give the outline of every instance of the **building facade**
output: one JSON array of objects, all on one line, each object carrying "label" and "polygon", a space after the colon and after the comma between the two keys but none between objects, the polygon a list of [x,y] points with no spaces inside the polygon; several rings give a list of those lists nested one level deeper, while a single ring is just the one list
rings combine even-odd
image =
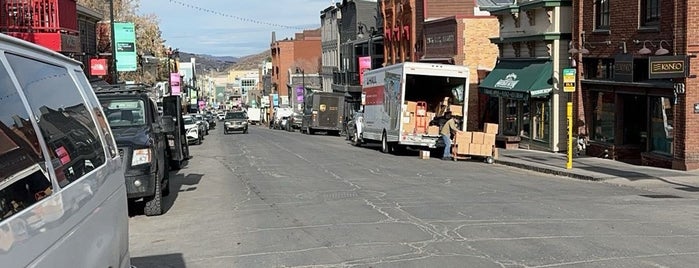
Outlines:
[{"label": "building facade", "polygon": [[697,74],[699,63],[694,56],[699,50],[699,37],[695,33],[699,26],[699,12],[690,8],[698,5],[699,1],[660,0],[616,1],[585,0],[573,2],[577,15],[574,39],[570,51],[575,60],[580,85],[576,97],[578,132],[589,138],[588,155],[606,157],[626,162],[684,170],[699,169],[699,135],[696,131],[699,126],[699,81],[691,78]]},{"label": "building facade", "polygon": [[342,17],[341,8],[340,10],[341,5],[338,3],[330,6],[321,12],[320,18],[321,20],[321,34],[322,62],[321,75],[323,80],[322,87],[324,91],[332,91],[333,73],[338,72],[340,64],[340,26]]},{"label": "building facade", "polygon": [[272,94],[276,94],[288,104],[290,99],[288,88],[289,81],[288,70],[295,70],[299,68],[305,71],[305,73],[320,73],[321,61],[321,32],[319,28],[314,30],[305,30],[300,33],[296,33],[294,38],[286,38],[283,40],[276,40],[274,32],[272,35],[271,51],[272,63]]},{"label": "building facade", "polygon": [[557,152],[566,150],[566,103],[569,99],[563,91],[561,72],[571,66],[568,57],[568,44],[571,39],[572,19],[571,0],[534,0],[528,1],[520,0],[511,5],[491,10],[491,14],[496,15],[500,23],[500,35],[490,39],[499,47],[499,59],[493,70],[480,82],[479,89],[497,104],[493,106],[497,111],[493,118],[499,123],[499,140],[522,147]]}]

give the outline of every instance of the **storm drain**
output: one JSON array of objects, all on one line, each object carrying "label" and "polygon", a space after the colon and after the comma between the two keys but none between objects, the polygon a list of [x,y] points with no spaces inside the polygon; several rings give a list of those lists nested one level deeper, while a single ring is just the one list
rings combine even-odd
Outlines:
[{"label": "storm drain", "polygon": [[683,198],[681,197],[676,195],[660,194],[653,194],[649,195],[640,195],[640,196],[649,198],[658,199],[666,199]]}]

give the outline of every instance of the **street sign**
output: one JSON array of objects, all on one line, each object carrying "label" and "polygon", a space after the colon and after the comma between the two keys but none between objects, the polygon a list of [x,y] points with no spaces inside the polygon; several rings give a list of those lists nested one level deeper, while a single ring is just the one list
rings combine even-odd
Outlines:
[{"label": "street sign", "polygon": [[565,68],[567,69],[563,69],[563,84],[564,82],[563,92],[575,92],[576,88],[576,70],[572,68]]}]

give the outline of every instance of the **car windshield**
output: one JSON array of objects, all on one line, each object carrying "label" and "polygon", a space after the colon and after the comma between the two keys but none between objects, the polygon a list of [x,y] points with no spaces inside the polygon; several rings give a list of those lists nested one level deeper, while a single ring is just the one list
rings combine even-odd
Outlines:
[{"label": "car windshield", "polygon": [[245,113],[241,112],[235,112],[233,113],[227,113],[225,119],[246,119],[246,117]]},{"label": "car windshield", "polygon": [[102,99],[100,101],[111,127],[127,127],[145,125],[146,121],[145,109],[144,108],[145,105],[143,101],[139,99]]},{"label": "car windshield", "polygon": [[185,125],[195,124],[195,122],[193,118],[191,117],[183,117],[183,121]]}]

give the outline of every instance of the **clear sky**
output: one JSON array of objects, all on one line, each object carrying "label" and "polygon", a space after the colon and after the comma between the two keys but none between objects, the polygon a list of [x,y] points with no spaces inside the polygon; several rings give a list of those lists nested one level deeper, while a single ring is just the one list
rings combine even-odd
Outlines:
[{"label": "clear sky", "polygon": [[[276,31],[277,40],[292,36],[303,29],[312,29],[320,27],[320,12],[331,4],[334,0],[178,0],[142,0],[140,10],[141,14],[155,14],[159,17],[161,30],[166,41],[166,45],[187,52],[220,56],[232,56],[239,57],[259,53],[269,48],[272,31]],[[207,11],[200,10],[199,8],[221,13],[217,14]],[[248,20],[258,21],[263,23],[255,23]],[[288,27],[273,26],[271,25],[282,25]],[[232,17],[244,18],[238,19]]]}]

